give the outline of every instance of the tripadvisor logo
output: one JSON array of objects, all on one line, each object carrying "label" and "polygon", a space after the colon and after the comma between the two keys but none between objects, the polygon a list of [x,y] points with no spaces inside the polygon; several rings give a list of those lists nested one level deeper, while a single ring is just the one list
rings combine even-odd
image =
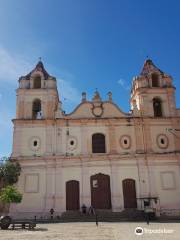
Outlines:
[{"label": "tripadvisor logo", "polygon": [[136,227],[135,230],[135,234],[138,235],[142,235],[143,233],[143,228],[139,227]]}]

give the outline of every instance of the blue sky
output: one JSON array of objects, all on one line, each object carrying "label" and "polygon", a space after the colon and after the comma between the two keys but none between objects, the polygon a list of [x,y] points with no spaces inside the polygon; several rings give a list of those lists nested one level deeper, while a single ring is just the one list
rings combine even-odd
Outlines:
[{"label": "blue sky", "polygon": [[142,67],[144,61],[148,55],[160,69],[173,76],[174,80],[174,84],[177,88],[176,92],[177,106],[180,107],[180,35],[179,31],[180,13],[180,2],[177,0],[152,0],[150,1],[144,0],[51,0],[0,0],[0,130],[0,156],[6,156],[11,153],[12,143],[12,127],[11,119],[15,117],[16,97],[15,89],[18,87],[18,77],[27,73],[32,69],[37,62],[39,57],[41,57],[48,72],[57,78],[60,97],[63,102],[63,108],[69,113],[80,102],[81,96],[81,92],[86,91],[89,100],[97,87],[103,99],[107,99],[106,93],[112,90],[114,102],[118,104],[123,111],[129,111],[130,86],[131,86],[132,77],[138,75]]}]

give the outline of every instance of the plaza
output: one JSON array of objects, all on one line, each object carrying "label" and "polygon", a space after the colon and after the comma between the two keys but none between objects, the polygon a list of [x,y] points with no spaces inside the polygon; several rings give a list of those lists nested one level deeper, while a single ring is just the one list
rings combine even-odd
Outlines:
[{"label": "plaza", "polygon": [[[109,223],[101,223],[101,221],[97,227],[95,223],[91,222],[92,223],[65,223],[43,224],[37,224],[37,227],[32,231],[19,229],[13,230],[2,230],[0,235],[0,239],[5,240],[28,240],[30,239],[37,240],[73,240],[128,240],[140,239],[147,240],[145,239],[158,240],[169,240],[175,240],[179,239],[180,232],[179,223],[161,223],[153,222],[148,225],[144,222],[131,222]],[[144,229],[144,234],[140,235],[139,236],[135,234],[135,230],[138,226]],[[164,233],[161,232],[164,231]]]}]

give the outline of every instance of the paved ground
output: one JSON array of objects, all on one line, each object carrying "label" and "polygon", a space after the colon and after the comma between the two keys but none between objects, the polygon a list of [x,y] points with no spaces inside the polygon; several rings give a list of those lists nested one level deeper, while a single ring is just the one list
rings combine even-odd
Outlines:
[{"label": "paved ground", "polygon": [[[18,230],[0,230],[0,239],[5,240],[67,240],[132,240],[136,239],[165,240],[180,240],[180,223],[150,223],[150,225],[146,225],[145,223],[136,223],[124,222],[122,223],[99,223],[98,227],[93,223],[65,223],[43,224],[38,224],[36,229],[33,231],[17,229]],[[143,228],[144,234],[140,235],[135,235],[135,228],[139,226]],[[169,231],[169,233],[151,233],[151,231]],[[149,231],[149,233],[146,232]]]}]

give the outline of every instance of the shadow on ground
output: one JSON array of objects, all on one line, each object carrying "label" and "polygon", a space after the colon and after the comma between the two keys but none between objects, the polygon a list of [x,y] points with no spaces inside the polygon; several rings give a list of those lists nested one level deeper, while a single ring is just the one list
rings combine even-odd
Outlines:
[{"label": "shadow on ground", "polygon": [[27,229],[17,228],[13,229],[9,228],[3,231],[28,231],[37,232],[37,231],[41,232],[42,230],[42,232],[47,231],[49,230],[46,228],[41,228],[35,227],[37,228],[31,229],[25,228]]}]

